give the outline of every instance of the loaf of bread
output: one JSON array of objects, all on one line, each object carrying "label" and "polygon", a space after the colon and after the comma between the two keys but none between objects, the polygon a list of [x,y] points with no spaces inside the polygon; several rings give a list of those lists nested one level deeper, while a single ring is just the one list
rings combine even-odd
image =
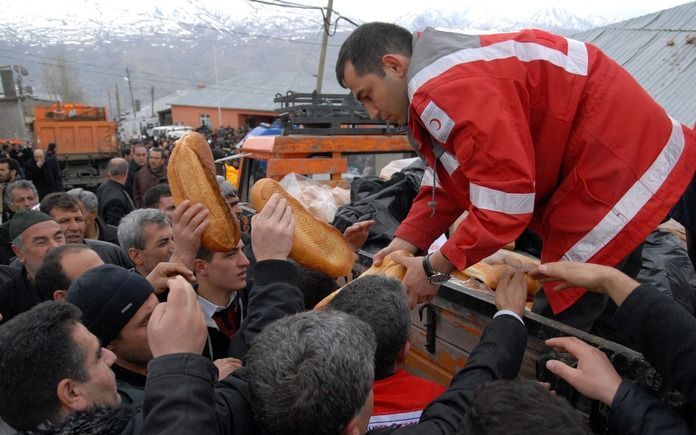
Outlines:
[{"label": "loaf of bread", "polygon": [[[365,276],[370,275],[380,274],[397,279],[402,282],[407,270],[406,267],[398,263],[392,259],[392,255],[394,254],[412,257],[410,252],[403,250],[398,250],[387,255],[380,266],[372,266],[355,279],[360,279]],[[341,287],[327,296],[314,306],[314,310],[323,310],[331,301],[342,289]]]},{"label": "loaf of bread", "polygon": [[334,277],[344,276],[350,273],[354,260],[354,254],[351,247],[342,234],[334,227],[313,217],[302,204],[284,190],[280,184],[271,179],[261,179],[253,185],[251,193],[252,204],[257,211],[261,211],[273,193],[277,193],[286,200],[292,209],[295,223],[295,233],[290,257],[304,266],[324,272]]},{"label": "loaf of bread", "polygon": [[167,174],[174,202],[177,205],[187,199],[194,203],[202,203],[209,211],[210,224],[203,234],[201,240],[202,244],[211,251],[222,252],[229,251],[237,247],[240,237],[240,229],[238,220],[234,218],[228,205],[221,194],[220,189],[215,177],[215,170],[212,153],[208,144],[202,135],[194,132],[185,135],[177,141],[168,163]]},{"label": "loaf of bread", "polygon": [[[526,273],[540,264],[539,260],[519,253],[502,249],[478,263],[473,265],[461,272],[456,272],[452,274],[458,278],[464,280],[471,278],[479,280],[491,289],[496,289],[503,274],[506,270],[518,270]],[[527,289],[528,295],[534,295],[538,290],[540,286],[539,282],[527,276],[528,285]]]}]

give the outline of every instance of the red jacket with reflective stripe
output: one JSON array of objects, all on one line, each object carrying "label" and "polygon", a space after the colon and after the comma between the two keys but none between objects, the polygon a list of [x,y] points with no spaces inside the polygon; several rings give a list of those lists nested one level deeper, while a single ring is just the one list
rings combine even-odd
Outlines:
[{"label": "red jacket with reflective stripe", "polygon": [[[500,35],[471,36],[427,30],[414,39],[414,50],[409,69],[409,128],[421,154],[437,172],[435,214],[430,206],[432,187],[423,185],[410,212],[395,234],[425,250],[464,210],[470,213],[441,251],[460,271],[512,241],[528,226],[543,238],[542,263],[561,259],[615,265],[631,252],[664,218],[694,175],[694,132],[672,120],[627,72],[594,46],[536,30]],[[582,288],[560,293],[546,292],[555,313],[565,310],[584,294]],[[437,160],[433,146],[437,142],[443,154]]]}]

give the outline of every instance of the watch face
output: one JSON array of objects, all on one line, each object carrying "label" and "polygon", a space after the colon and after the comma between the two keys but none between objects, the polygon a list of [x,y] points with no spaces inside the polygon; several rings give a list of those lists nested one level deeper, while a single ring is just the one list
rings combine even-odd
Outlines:
[{"label": "watch face", "polygon": [[440,273],[436,273],[429,278],[430,283],[437,285],[439,285],[443,284],[448,281],[450,277],[448,274]]}]

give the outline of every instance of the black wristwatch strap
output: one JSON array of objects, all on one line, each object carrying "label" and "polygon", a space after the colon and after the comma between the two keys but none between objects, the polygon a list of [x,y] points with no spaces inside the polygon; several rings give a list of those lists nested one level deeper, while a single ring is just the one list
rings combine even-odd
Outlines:
[{"label": "black wristwatch strap", "polygon": [[432,277],[435,273],[435,272],[432,267],[429,260],[432,253],[428,254],[423,257],[423,266],[425,273],[426,277],[428,278]]}]

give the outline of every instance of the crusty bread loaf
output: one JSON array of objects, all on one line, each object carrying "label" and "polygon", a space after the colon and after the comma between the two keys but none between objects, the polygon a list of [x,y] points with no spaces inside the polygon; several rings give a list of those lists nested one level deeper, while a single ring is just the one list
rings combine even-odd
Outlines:
[{"label": "crusty bread loaf", "polygon": [[213,251],[220,252],[229,251],[237,247],[240,236],[240,229],[238,220],[234,218],[228,205],[221,194],[219,186],[215,178],[215,169],[211,150],[204,137],[197,133],[193,132],[185,135],[177,141],[168,163],[167,174],[174,202],[177,206],[186,199],[194,203],[202,203],[209,211],[210,224],[202,236],[201,241],[204,246]]},{"label": "crusty bread loaf", "polygon": [[[396,254],[405,256],[412,257],[411,253],[405,250],[398,250],[385,256],[382,263],[379,267],[373,265],[359,276],[358,279],[368,275],[380,274],[397,279],[402,282],[407,270],[406,267],[396,262],[392,258],[392,254]],[[327,296],[314,306],[314,310],[318,311],[324,309],[331,301],[342,289],[344,287],[341,287]]]},{"label": "crusty bread loaf", "polygon": [[[496,289],[499,282],[503,274],[507,270],[519,270],[526,273],[540,264],[538,260],[528,256],[503,249],[464,270],[463,272],[456,272],[452,274],[456,277],[462,279],[474,278],[482,282],[491,289]],[[538,290],[540,286],[539,282],[527,276],[528,284],[527,291],[529,295],[534,295]]]},{"label": "crusty bread loaf", "polygon": [[261,179],[253,185],[251,193],[252,203],[257,212],[261,211],[274,192],[283,197],[292,208],[295,225],[295,233],[290,257],[304,266],[324,272],[334,277],[349,275],[354,261],[354,254],[350,245],[339,231],[332,226],[313,217],[302,204],[284,190],[280,184],[271,179]]}]

